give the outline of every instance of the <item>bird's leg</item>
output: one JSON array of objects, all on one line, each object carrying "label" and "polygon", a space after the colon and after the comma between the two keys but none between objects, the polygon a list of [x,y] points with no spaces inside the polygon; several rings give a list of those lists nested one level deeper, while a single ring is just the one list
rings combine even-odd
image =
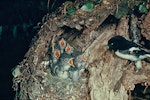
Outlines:
[{"label": "bird's leg", "polygon": [[142,68],[142,64],[141,60],[139,60],[135,62],[135,63],[136,69],[135,67],[136,72],[140,70]]}]

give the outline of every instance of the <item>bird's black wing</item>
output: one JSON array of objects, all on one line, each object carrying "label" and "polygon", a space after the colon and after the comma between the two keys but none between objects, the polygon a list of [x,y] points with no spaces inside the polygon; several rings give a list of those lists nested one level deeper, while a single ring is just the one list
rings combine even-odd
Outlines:
[{"label": "bird's black wing", "polygon": [[150,54],[150,50],[146,49],[145,47],[140,44],[132,42],[127,40],[125,45],[123,46],[127,48],[127,49],[122,51],[122,53],[125,53],[137,56],[137,57],[141,55]]},{"label": "bird's black wing", "polygon": [[140,50],[146,54],[150,54],[150,50],[149,50],[140,44],[136,43],[135,43],[140,49]]}]

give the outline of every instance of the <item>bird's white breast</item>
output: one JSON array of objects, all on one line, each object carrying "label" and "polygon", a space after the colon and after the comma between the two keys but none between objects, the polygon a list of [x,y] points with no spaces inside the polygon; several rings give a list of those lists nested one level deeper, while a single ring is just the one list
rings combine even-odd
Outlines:
[{"label": "bird's white breast", "polygon": [[137,61],[139,59],[135,56],[130,54],[125,54],[121,53],[118,51],[115,52],[115,53],[118,57],[129,60],[133,61]]}]

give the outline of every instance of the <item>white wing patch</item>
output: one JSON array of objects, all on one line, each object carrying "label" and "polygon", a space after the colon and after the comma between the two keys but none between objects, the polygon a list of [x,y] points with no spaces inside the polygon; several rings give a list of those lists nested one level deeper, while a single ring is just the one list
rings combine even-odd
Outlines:
[{"label": "white wing patch", "polygon": [[125,59],[133,61],[137,61],[138,60],[136,56],[129,54],[125,54],[121,53],[117,50],[115,53],[117,56],[123,59]]},{"label": "white wing patch", "polygon": [[128,50],[131,52],[136,51],[140,51],[140,49],[136,47],[133,47]]},{"label": "white wing patch", "polygon": [[[148,57],[150,57],[150,54],[141,55],[138,57],[134,55],[130,54],[124,54],[119,52],[119,51],[118,49],[115,53],[117,56],[123,59],[130,60],[131,61],[135,61],[142,60]],[[135,50],[135,48],[130,49],[133,50]]]}]

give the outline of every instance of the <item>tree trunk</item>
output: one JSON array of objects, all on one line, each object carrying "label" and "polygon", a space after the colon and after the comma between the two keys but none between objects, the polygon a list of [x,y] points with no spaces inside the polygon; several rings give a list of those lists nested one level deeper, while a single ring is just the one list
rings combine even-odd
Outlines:
[{"label": "tree trunk", "polygon": [[[119,23],[114,23],[106,22],[110,17],[116,13],[117,6],[120,4],[112,0],[106,3],[104,0],[102,4],[97,4],[94,9],[90,12],[83,11],[79,9],[72,15],[62,15],[58,17],[56,13],[47,15],[48,20],[42,25],[37,35],[33,40],[31,46],[29,50],[26,54],[24,60],[14,69],[13,73],[14,77],[13,81],[14,83],[13,87],[16,92],[16,99],[23,100],[31,99],[34,100],[68,100],[66,99],[73,100],[126,100],[131,96],[127,94],[129,91],[134,89],[135,84],[143,82],[149,82],[149,72],[146,66],[150,66],[147,63],[143,62],[144,66],[143,72],[139,74],[134,73],[134,64],[127,64],[128,60],[123,60],[117,57],[111,52],[108,50],[107,43],[112,36],[119,35],[129,39],[129,20],[128,16],[125,16],[120,19]],[[73,48],[73,54],[64,54],[64,51],[57,54],[58,58],[54,58],[54,54],[56,49],[61,49],[58,45],[62,38]],[[62,69],[62,66],[66,66],[63,59],[69,59],[73,58],[74,67],[70,66],[70,69],[63,71],[67,73],[67,75],[61,74],[62,70],[57,70],[56,65],[61,66],[57,69]],[[74,74],[77,68],[79,74],[74,76]],[[52,72],[54,67],[56,67],[56,74]],[[84,55],[85,59],[80,59],[78,58]],[[82,68],[76,67],[81,63]]]}]

